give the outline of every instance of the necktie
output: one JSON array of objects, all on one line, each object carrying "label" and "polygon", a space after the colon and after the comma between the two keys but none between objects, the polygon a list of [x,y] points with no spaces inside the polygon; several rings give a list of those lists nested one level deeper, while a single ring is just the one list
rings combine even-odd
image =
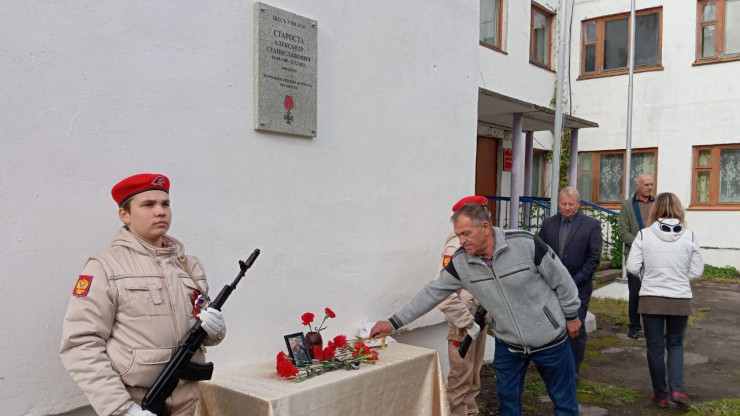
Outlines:
[{"label": "necktie", "polygon": [[571,219],[569,218],[564,220],[560,230],[559,236],[558,249],[558,257],[562,258],[564,249],[570,226]]}]

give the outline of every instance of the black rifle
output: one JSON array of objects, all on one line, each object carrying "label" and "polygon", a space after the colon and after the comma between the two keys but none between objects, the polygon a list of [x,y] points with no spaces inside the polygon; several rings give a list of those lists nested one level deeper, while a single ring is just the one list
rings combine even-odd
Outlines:
[{"label": "black rifle", "polygon": [[[486,336],[485,332],[486,324],[486,319],[487,311],[481,304],[477,309],[474,318],[474,322],[477,323],[480,328],[480,332],[477,336]],[[466,336],[462,343],[458,347],[458,351],[461,357],[464,359],[473,340],[470,335],[466,335]]]},{"label": "black rifle", "polygon": [[[149,390],[142,401],[142,408],[161,416],[170,416],[170,412],[164,401],[173,393],[180,379],[189,380],[208,380],[212,378],[213,367],[212,363],[197,364],[190,361],[193,356],[199,349],[207,334],[202,328],[200,318],[187,335],[175,354]],[[241,271],[231,285],[225,285],[214,301],[209,306],[220,311],[223,305],[241,279],[254,262],[260,253],[260,249],[255,249],[246,261],[239,261]]]}]

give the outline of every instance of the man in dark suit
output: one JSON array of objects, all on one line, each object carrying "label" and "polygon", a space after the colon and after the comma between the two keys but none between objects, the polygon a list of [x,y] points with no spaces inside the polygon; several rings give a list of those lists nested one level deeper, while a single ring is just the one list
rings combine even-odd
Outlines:
[{"label": "man in dark suit", "polygon": [[585,321],[593,286],[592,277],[600,261],[603,240],[600,221],[579,213],[580,197],[578,190],[573,187],[566,187],[559,193],[558,200],[559,213],[545,220],[540,229],[539,236],[556,252],[562,263],[566,266],[578,289],[581,304],[578,313],[578,317],[584,324],[581,328],[577,338],[570,338],[571,348],[574,356],[576,376],[579,380],[579,369],[585,354],[586,338]]}]

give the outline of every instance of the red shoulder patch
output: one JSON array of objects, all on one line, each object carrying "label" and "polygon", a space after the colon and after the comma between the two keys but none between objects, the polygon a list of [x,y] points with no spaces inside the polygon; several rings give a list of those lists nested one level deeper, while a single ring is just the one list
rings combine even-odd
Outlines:
[{"label": "red shoulder patch", "polygon": [[442,267],[446,267],[450,261],[452,256],[450,255],[444,255],[442,265]]},{"label": "red shoulder patch", "polygon": [[84,275],[80,275],[73,291],[73,295],[79,297],[83,297],[87,295],[89,291],[92,282],[93,276]]}]

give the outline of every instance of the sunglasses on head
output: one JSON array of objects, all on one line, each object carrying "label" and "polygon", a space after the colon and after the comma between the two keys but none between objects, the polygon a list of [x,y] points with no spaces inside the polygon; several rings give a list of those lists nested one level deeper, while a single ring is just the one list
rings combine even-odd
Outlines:
[{"label": "sunglasses on head", "polygon": [[672,232],[676,233],[680,232],[684,228],[683,227],[680,223],[675,225],[668,224],[661,221],[658,221],[660,225],[660,230],[664,232]]}]

